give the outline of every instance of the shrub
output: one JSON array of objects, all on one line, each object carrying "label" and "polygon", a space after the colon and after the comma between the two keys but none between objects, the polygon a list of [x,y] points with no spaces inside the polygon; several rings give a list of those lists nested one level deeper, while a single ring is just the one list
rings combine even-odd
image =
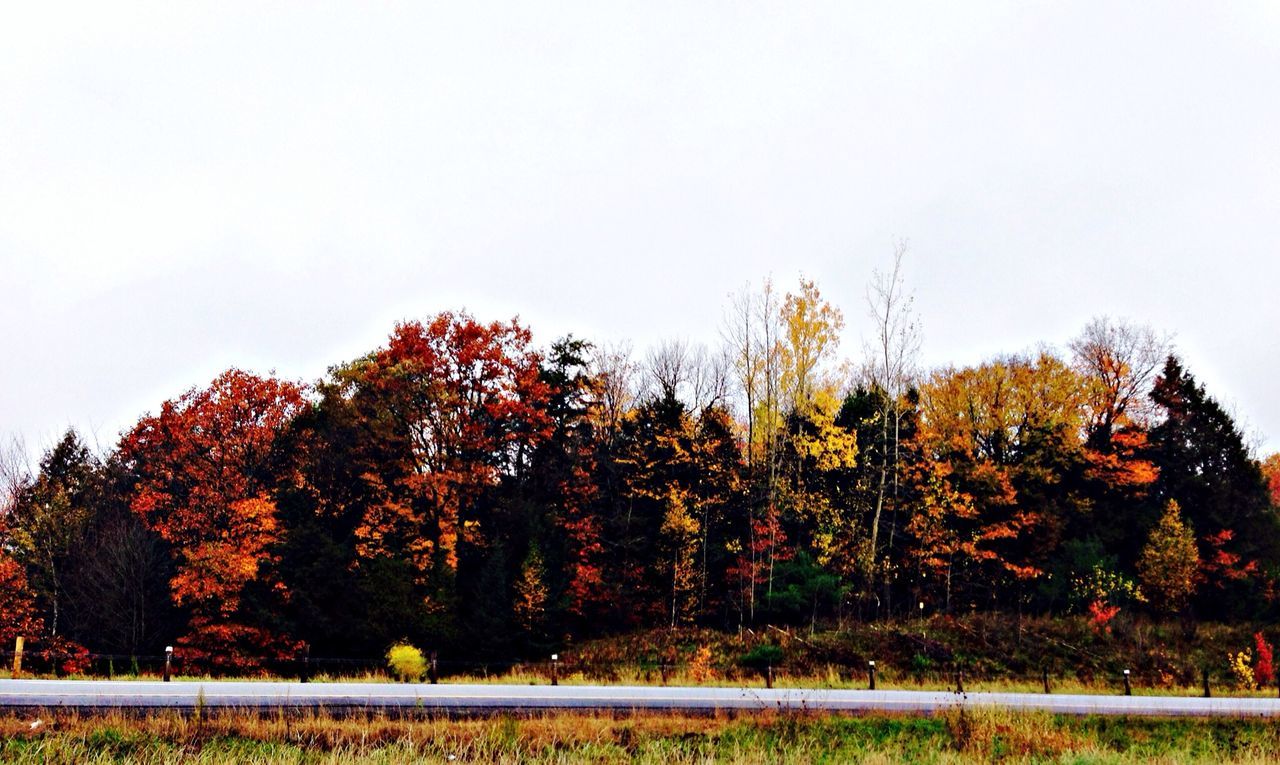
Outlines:
[{"label": "shrub", "polygon": [[1100,635],[1112,633],[1110,623],[1120,611],[1119,606],[1108,605],[1105,601],[1096,600],[1089,603],[1089,611],[1090,623],[1096,633]]},{"label": "shrub", "polygon": [[1254,667],[1254,679],[1261,686],[1270,685],[1275,679],[1273,659],[1273,647],[1266,639],[1263,633],[1259,631],[1254,636],[1257,653],[1257,660]]},{"label": "shrub", "polygon": [[739,662],[742,666],[758,670],[763,670],[769,666],[775,666],[781,663],[783,658],[783,651],[780,646],[769,644],[763,644],[755,647],[750,651],[740,657]]},{"label": "shrub", "polygon": [[1251,663],[1252,658],[1249,651],[1245,650],[1238,653],[1227,653],[1231,671],[1238,685],[1246,689],[1253,689],[1255,685],[1255,675]]},{"label": "shrub", "polygon": [[691,658],[689,664],[690,675],[695,682],[704,682],[710,679],[713,674],[712,663],[712,649],[708,646],[704,645],[698,647]]},{"label": "shrub", "polygon": [[403,682],[418,681],[426,671],[427,667],[425,658],[419,649],[407,643],[397,643],[390,648],[386,655],[388,666],[394,676]]}]

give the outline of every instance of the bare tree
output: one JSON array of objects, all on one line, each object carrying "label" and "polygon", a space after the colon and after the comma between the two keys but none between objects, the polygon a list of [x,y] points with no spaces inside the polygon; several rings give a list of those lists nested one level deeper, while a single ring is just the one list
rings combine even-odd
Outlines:
[{"label": "bare tree", "polygon": [[632,349],[629,343],[596,346],[590,361],[590,373],[600,380],[600,406],[604,427],[612,439],[620,428],[623,416],[632,408],[639,393],[636,388],[637,368],[632,358]]},{"label": "bare tree", "polygon": [[13,511],[24,488],[31,483],[33,473],[25,443],[19,436],[12,436],[6,443],[0,444],[0,529],[4,524],[5,520]]},{"label": "bare tree", "polygon": [[[913,309],[914,298],[906,289],[903,267],[908,245],[901,241],[895,246],[891,269],[887,272],[875,270],[867,290],[868,313],[875,322],[875,335],[866,345],[865,378],[873,393],[877,395],[881,404],[877,417],[880,426],[877,487],[867,555],[867,572],[874,572],[877,566],[880,528],[887,500],[892,508],[886,555],[891,551],[896,530],[896,514],[899,492],[899,447],[904,400],[916,374],[916,365],[920,344],[920,331]],[[888,577],[885,578],[886,602],[889,596]]]},{"label": "bare tree", "polygon": [[1106,448],[1114,431],[1127,420],[1140,425],[1148,425],[1154,413],[1154,405],[1146,394],[1151,388],[1155,374],[1171,350],[1172,338],[1155,332],[1151,327],[1102,316],[1093,319],[1069,345],[1076,370],[1089,380],[1087,438],[1095,447]]},{"label": "bare tree", "polygon": [[662,398],[679,399],[682,391],[690,381],[694,371],[694,358],[688,343],[682,340],[665,340],[647,353],[644,368],[644,381],[643,390],[646,396],[651,395]]}]

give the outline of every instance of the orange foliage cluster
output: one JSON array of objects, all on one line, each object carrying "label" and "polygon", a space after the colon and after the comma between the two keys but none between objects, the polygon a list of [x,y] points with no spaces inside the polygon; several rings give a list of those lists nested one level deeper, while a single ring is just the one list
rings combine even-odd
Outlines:
[{"label": "orange foliage cluster", "polygon": [[189,632],[177,641],[195,654],[234,656],[237,646],[249,639],[259,656],[277,642],[260,630],[236,623],[241,594],[248,582],[271,577],[272,546],[279,538],[279,525],[271,495],[269,458],[276,435],[306,405],[302,386],[233,369],[221,374],[207,389],[190,391],[176,401],[165,402],[159,415],[144,417],[121,442],[120,453],[138,478],[131,509],[175,548],[178,558],[177,571],[170,584],[173,601],[191,610]]}]

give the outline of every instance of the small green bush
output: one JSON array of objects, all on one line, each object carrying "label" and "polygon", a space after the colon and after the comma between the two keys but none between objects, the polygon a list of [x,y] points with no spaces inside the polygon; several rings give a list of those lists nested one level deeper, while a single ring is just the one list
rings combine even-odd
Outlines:
[{"label": "small green bush", "polygon": [[745,667],[762,670],[769,666],[777,666],[783,661],[783,651],[780,646],[769,644],[763,644],[757,646],[747,653],[742,655],[739,660],[739,664]]},{"label": "small green bush", "polygon": [[390,647],[386,655],[388,666],[394,676],[403,682],[417,681],[423,676],[427,668],[426,661],[421,650],[407,643],[398,643]]}]

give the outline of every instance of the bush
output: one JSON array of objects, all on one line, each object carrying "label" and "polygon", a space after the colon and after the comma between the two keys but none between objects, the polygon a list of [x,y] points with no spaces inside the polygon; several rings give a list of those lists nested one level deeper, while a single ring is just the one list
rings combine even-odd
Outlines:
[{"label": "bush", "polygon": [[783,650],[777,645],[763,644],[757,646],[747,653],[740,657],[739,662],[742,666],[763,671],[766,667],[779,665],[783,658]]},{"label": "bush", "polygon": [[403,682],[417,681],[426,673],[427,665],[423,653],[417,648],[407,643],[397,643],[390,648],[386,654],[388,666],[394,676]]}]

